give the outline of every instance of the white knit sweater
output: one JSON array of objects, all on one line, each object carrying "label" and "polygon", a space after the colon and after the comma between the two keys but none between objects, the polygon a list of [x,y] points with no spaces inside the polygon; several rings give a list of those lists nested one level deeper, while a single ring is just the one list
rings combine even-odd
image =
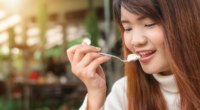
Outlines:
[{"label": "white knit sweater", "polygon": [[[126,91],[127,86],[126,81],[127,83],[127,79],[128,78],[124,77],[120,79],[114,84],[110,93],[107,97],[103,107],[99,110],[128,110],[127,100]],[[160,86],[160,88],[164,96],[168,106],[169,110],[179,110],[179,103],[180,97],[178,93],[178,89],[173,75],[164,76],[159,74],[153,74],[154,78],[159,82]],[[82,105],[79,110],[86,110],[87,102],[87,94],[85,98],[85,99]]]}]

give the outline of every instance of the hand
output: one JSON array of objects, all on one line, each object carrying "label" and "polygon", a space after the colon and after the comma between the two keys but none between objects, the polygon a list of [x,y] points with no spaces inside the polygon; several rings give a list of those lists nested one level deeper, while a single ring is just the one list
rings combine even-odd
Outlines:
[{"label": "hand", "polygon": [[[101,50],[100,49],[92,46],[88,46],[84,41],[82,44],[83,45],[76,45],[67,50],[67,54],[70,62],[72,66],[72,71],[77,77],[81,79],[86,86],[88,91],[88,99],[89,99],[91,103],[97,103],[95,104],[102,103],[98,106],[104,106],[101,104],[105,101],[106,89],[106,84],[105,75],[103,70],[100,65],[101,64],[109,60],[111,58],[107,56],[103,56],[97,53]],[[97,100],[95,102],[91,101],[93,100]],[[99,97],[99,101],[98,99]],[[97,102],[98,101],[100,102]]]}]

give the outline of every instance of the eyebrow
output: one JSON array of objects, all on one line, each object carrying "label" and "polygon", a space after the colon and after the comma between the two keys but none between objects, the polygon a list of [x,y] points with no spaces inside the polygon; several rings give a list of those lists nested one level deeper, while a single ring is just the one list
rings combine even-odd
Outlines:
[{"label": "eyebrow", "polygon": [[[147,17],[142,16],[136,19],[139,21],[145,19]],[[124,23],[131,23],[129,21],[125,20],[121,20],[122,25]]]}]

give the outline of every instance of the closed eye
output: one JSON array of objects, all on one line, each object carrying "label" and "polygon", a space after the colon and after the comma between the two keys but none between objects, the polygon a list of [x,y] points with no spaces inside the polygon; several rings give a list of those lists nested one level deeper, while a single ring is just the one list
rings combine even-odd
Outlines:
[{"label": "closed eye", "polygon": [[145,25],[145,27],[151,27],[155,25],[156,23],[152,24]]},{"label": "closed eye", "polygon": [[124,29],[124,31],[131,31],[133,29],[131,28],[127,28],[129,29]]}]

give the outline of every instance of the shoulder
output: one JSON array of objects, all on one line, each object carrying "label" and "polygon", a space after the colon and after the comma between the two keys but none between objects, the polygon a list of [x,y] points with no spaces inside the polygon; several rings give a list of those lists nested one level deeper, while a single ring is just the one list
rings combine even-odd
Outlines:
[{"label": "shoulder", "polygon": [[[111,92],[114,92],[115,90],[120,90],[118,89],[122,90],[126,90],[127,81],[127,77],[125,77],[127,76],[123,77],[115,82],[113,85]],[[117,92],[118,91],[116,91],[116,92]]]}]

